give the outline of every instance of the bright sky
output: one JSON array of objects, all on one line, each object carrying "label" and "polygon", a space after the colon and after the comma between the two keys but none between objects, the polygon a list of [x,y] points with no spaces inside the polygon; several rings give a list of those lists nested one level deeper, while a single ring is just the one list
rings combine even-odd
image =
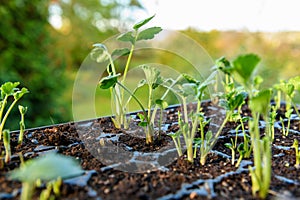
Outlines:
[{"label": "bright sky", "polygon": [[156,16],[153,20],[153,24],[160,26],[165,29],[184,29],[190,27],[194,27],[198,29],[207,31],[215,29],[220,30],[239,30],[260,31],[300,31],[300,0],[140,0],[147,10],[146,12],[138,13],[137,17],[141,19],[156,13]]}]

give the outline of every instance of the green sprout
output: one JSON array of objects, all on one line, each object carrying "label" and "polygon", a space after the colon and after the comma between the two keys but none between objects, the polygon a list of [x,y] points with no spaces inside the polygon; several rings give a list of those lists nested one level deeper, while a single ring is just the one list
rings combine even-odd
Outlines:
[{"label": "green sprout", "polygon": [[[239,83],[244,87],[248,94],[249,100],[249,107],[251,110],[252,118],[249,122],[250,133],[253,149],[254,162],[255,168],[249,167],[251,175],[252,183],[252,192],[254,196],[258,192],[259,197],[263,199],[267,196],[270,184],[271,176],[271,146],[270,123],[267,121],[271,119],[269,117],[270,107],[269,109],[272,91],[268,89],[260,91],[255,91],[255,85],[260,85],[258,80],[258,84],[254,84],[253,75],[258,63],[259,63],[260,59],[257,55],[253,54],[245,54],[237,57],[233,62],[233,66],[232,73],[235,81]],[[266,133],[262,140],[260,138],[259,123],[259,117],[261,114],[266,122]]]},{"label": "green sprout", "polygon": [[[16,87],[21,83],[17,82],[13,82],[15,83],[9,82],[5,82],[7,83],[2,84],[0,88],[1,93],[0,102],[0,139],[1,141],[2,133],[4,126],[9,115],[13,108],[16,104],[21,98],[24,94],[28,93],[28,91],[27,89],[23,87],[21,90],[18,88]],[[14,100],[10,105],[6,111],[7,112],[4,112],[5,108],[8,103],[8,100],[10,96],[13,96]]]},{"label": "green sprout", "polygon": [[[110,76],[117,76],[117,70],[114,65],[113,56],[128,56],[126,64],[124,68],[123,75],[122,79],[120,83],[123,85],[125,84],[127,75],[132,58],[135,47],[137,42],[139,41],[153,39],[155,35],[163,30],[159,27],[152,27],[141,30],[139,29],[142,27],[154,18],[154,15],[137,23],[133,26],[133,30],[120,35],[117,39],[123,42],[127,42],[131,44],[131,48],[129,49],[127,48],[117,49],[112,52],[112,54],[109,53],[107,48],[102,44],[94,44],[94,48],[92,53],[92,57],[96,57],[95,58],[97,62],[101,62],[109,60],[109,64],[107,67],[107,71]],[[128,128],[128,120],[126,116],[127,114],[126,100],[124,95],[125,89],[116,85],[116,87],[111,87],[110,90],[112,98],[112,103],[116,107],[112,109],[115,110],[115,118],[112,118],[114,125],[118,128]]]},{"label": "green sprout", "polygon": [[19,168],[11,172],[10,177],[12,179],[16,179],[22,181],[22,189],[21,200],[31,200],[37,183],[39,181],[44,181],[49,182],[53,181],[58,180],[59,177],[64,178],[69,178],[81,175],[83,171],[76,161],[69,157],[53,153],[50,153],[43,156],[27,161]]},{"label": "green sprout", "polygon": [[8,163],[10,161],[11,155],[10,138],[10,131],[6,129],[4,130],[3,131],[3,141],[5,149],[5,162]]},{"label": "green sprout", "polygon": [[27,111],[27,107],[25,107],[20,105],[18,106],[19,110],[20,114],[21,114],[20,127],[20,131],[18,141],[19,144],[22,144],[24,134],[25,128],[25,123],[24,116]]},{"label": "green sprout", "polygon": [[[161,126],[163,111],[168,105],[164,99],[170,90],[166,91],[161,98],[154,101],[153,98],[154,98],[153,91],[159,86],[163,84],[163,79],[160,75],[160,71],[153,67],[143,65],[141,67],[145,74],[145,80],[141,80],[137,87],[132,91],[119,81],[118,82],[118,78],[120,74],[108,76],[101,79],[98,86],[102,89],[115,88],[117,85],[129,94],[130,96],[125,104],[125,107],[131,99],[134,99],[138,104],[142,110],[142,114],[138,114],[141,121],[139,124],[140,126],[145,128],[146,139],[146,143],[149,144],[153,143],[154,124],[156,112],[159,107],[161,108],[160,118],[159,123],[159,127]],[[145,83],[148,87],[148,96],[147,111],[141,102],[135,94],[138,89],[145,85]],[[155,102],[155,107],[152,112],[153,102]],[[161,129],[159,128],[159,138]]]},{"label": "green sprout", "polygon": [[300,166],[300,158],[299,147],[299,143],[297,139],[294,139],[293,145],[291,147],[295,149],[295,167],[298,169]]},{"label": "green sprout", "polygon": [[287,123],[286,129],[285,127],[284,120],[283,121],[282,117],[280,117],[280,121],[282,125],[282,131],[284,136],[288,136],[290,128],[291,115],[293,111],[293,109],[290,109],[285,112],[285,117],[286,117],[288,122]]}]

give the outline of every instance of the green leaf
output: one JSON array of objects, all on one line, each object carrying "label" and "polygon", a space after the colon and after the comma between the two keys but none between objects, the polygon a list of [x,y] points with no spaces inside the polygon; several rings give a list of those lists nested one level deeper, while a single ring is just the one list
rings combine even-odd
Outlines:
[{"label": "green leaf", "polygon": [[129,43],[133,44],[135,43],[135,39],[133,35],[132,36],[132,31],[131,31],[124,33],[120,35],[117,39],[118,40],[124,42],[131,42]]},{"label": "green leaf", "polygon": [[146,24],[150,21],[156,16],[154,15],[141,21],[135,24],[133,27],[134,30],[138,30],[138,29]]},{"label": "green leaf", "polygon": [[146,40],[153,39],[155,36],[157,34],[163,30],[159,27],[152,27],[147,29],[146,29],[142,31],[139,33],[136,41],[142,40]]},{"label": "green leaf", "polygon": [[255,69],[260,60],[260,59],[257,55],[253,54],[245,54],[247,55],[242,55],[237,57],[233,62],[233,71],[235,76],[236,81],[244,85],[244,86],[248,84],[252,75],[253,75]]},{"label": "green leaf", "polygon": [[224,56],[216,60],[216,68],[220,70],[224,73],[229,75],[231,74],[233,69],[229,61],[224,57]]},{"label": "green leaf", "polygon": [[268,113],[269,109],[272,92],[270,89],[266,89],[261,91],[252,98],[249,103],[249,106],[252,111],[266,115]]},{"label": "green leaf", "polygon": [[94,47],[90,54],[92,60],[94,60],[99,63],[103,62],[109,59],[109,57],[107,49],[105,45],[98,43],[96,44],[94,44],[93,47]]},{"label": "green leaf", "polygon": [[18,108],[21,115],[25,115],[25,114],[27,111],[27,107],[25,107],[21,105],[19,105]]},{"label": "green leaf", "polygon": [[158,99],[154,102],[158,105],[160,105],[158,106],[162,109],[166,109],[168,107],[168,103],[166,101],[159,99]]},{"label": "green leaf", "polygon": [[182,73],[184,74],[181,74],[184,79],[186,79],[187,82],[190,83],[198,84],[200,82],[193,77],[188,74]]},{"label": "green leaf", "polygon": [[83,172],[80,165],[73,159],[70,157],[65,156],[53,153],[50,153],[28,161],[18,169],[11,172],[10,176],[12,179],[16,179],[24,182],[28,182],[32,183],[39,179],[45,181],[49,181],[57,179],[58,177],[67,178],[77,176],[82,174]]},{"label": "green leaf", "polygon": [[233,149],[233,145],[230,143],[225,143],[224,146],[230,149]]},{"label": "green leaf", "polygon": [[24,94],[29,93],[28,89],[26,88],[22,88],[21,90],[14,93],[13,95],[16,100],[20,99]]},{"label": "green leaf", "polygon": [[4,96],[5,95],[9,96],[14,94],[16,90],[18,90],[17,86],[21,83],[17,82],[13,82],[15,83],[9,82],[5,82],[7,83],[2,84],[1,89],[0,87],[1,91],[1,94],[2,92]]},{"label": "green leaf", "polygon": [[146,65],[142,65],[141,67],[145,75],[145,78],[148,85],[152,87],[152,89],[154,89],[159,86],[159,85],[163,83],[162,78],[160,75],[160,71],[157,68]]},{"label": "green leaf", "polygon": [[116,57],[121,56],[125,56],[129,54],[130,52],[131,51],[127,48],[121,48],[119,49],[115,49],[112,53],[111,55],[114,56],[118,56]]},{"label": "green leaf", "polygon": [[147,127],[148,123],[143,121],[144,122],[140,122],[137,124],[141,127]]},{"label": "green leaf", "polygon": [[120,72],[119,74],[113,75],[108,76],[101,79],[99,83],[99,87],[102,89],[107,89],[113,87],[114,87],[118,80],[119,75],[120,77]]}]

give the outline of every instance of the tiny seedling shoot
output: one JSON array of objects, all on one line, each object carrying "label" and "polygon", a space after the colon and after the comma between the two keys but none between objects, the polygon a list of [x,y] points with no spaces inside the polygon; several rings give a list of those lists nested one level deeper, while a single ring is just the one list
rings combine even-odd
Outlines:
[{"label": "tiny seedling shoot", "polygon": [[132,30],[120,35],[117,39],[122,42],[130,43],[131,47],[130,49],[127,48],[117,49],[112,52],[112,54],[109,53],[107,48],[102,44],[95,44],[94,47],[95,47],[91,55],[95,58],[97,62],[103,62],[109,59],[109,63],[107,67],[107,70],[109,77],[117,76],[118,69],[116,68],[113,60],[113,56],[115,57],[124,56],[128,56],[126,64],[123,71],[121,81],[120,79],[120,84],[113,86],[115,87],[110,87],[111,96],[113,105],[112,110],[114,113],[115,117],[112,119],[116,128],[123,128],[128,129],[127,108],[127,101],[124,94],[126,90],[123,86],[125,85],[128,72],[132,58],[136,43],[140,41],[145,40],[153,39],[162,29],[159,27],[152,27],[141,30],[141,28],[154,18],[154,15],[150,17],[139,22],[134,25]]},{"label": "tiny seedling shoot", "polygon": [[18,168],[11,172],[10,178],[22,181],[22,187],[21,200],[31,200],[36,186],[36,183],[42,181],[48,182],[59,181],[59,177],[64,178],[69,178],[81,175],[83,172],[80,165],[76,161],[69,157],[53,153],[50,153],[43,156],[27,161]]}]

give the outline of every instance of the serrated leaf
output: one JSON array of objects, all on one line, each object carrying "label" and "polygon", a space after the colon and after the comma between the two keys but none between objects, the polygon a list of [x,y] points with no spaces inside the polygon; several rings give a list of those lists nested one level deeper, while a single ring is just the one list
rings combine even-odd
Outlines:
[{"label": "serrated leaf", "polygon": [[127,48],[122,48],[120,49],[115,49],[112,53],[111,55],[114,56],[118,56],[116,57],[121,56],[125,56],[129,54],[130,52],[131,51]]},{"label": "serrated leaf", "polygon": [[153,39],[155,35],[162,31],[163,30],[159,27],[153,27],[146,29],[142,31],[138,34],[137,41],[142,40],[146,40]]},{"label": "serrated leaf", "polygon": [[129,43],[133,44],[135,43],[135,39],[134,36],[133,36],[131,31],[124,33],[120,35],[117,39],[117,40],[125,42],[131,42]]},{"label": "serrated leaf", "polygon": [[135,24],[133,27],[134,30],[138,30],[138,29],[146,24],[150,21],[156,16],[154,15],[141,21]]},{"label": "serrated leaf", "polygon": [[8,96],[13,95],[16,90],[18,90],[17,86],[21,83],[17,82],[13,82],[15,83],[9,82],[5,82],[7,83],[2,84],[0,90],[2,91],[0,92],[4,94],[2,95],[6,95]]}]

